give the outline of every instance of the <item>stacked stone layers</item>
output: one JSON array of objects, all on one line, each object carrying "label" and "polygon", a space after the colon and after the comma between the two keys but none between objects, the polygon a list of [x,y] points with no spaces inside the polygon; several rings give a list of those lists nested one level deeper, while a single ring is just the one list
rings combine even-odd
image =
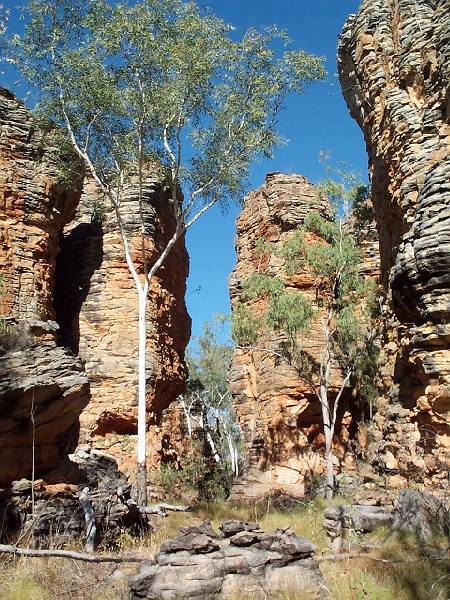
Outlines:
[{"label": "stacked stone layers", "polygon": [[30,114],[21,102],[7,90],[0,89],[0,271],[1,278],[0,316],[8,319],[2,322],[0,340],[0,486],[23,476],[31,477],[33,468],[36,476],[57,467],[78,442],[79,414],[89,401],[89,385],[80,360],[56,345],[54,339],[55,324],[46,321],[54,317],[53,286],[59,236],[65,224],[73,217],[80,195],[80,181],[73,181],[73,192],[58,184],[58,170],[53,158],[52,139],[36,127]]},{"label": "stacked stone layers", "polygon": [[[277,350],[280,341],[274,333],[266,333],[261,336],[255,350],[236,349],[229,374],[231,391],[239,422],[243,432],[248,463],[244,475],[233,488],[235,497],[259,497],[279,491],[295,496],[303,496],[305,481],[323,472],[323,431],[320,405],[308,386],[293,369],[269,352]],[[263,186],[246,197],[243,210],[237,221],[237,234],[236,238],[237,264],[230,278],[230,296],[233,305],[240,300],[243,282],[254,272],[263,270],[274,275],[283,276],[288,289],[295,290],[311,296],[315,294],[315,280],[306,270],[288,278],[284,273],[284,262],[275,253],[295,232],[310,211],[316,211],[327,219],[331,213],[329,202],[320,197],[316,188],[304,176],[276,174],[268,174]],[[334,444],[334,452],[339,461],[352,469],[352,457],[346,450],[352,414],[347,411],[349,398],[347,393],[341,403]],[[321,354],[322,338],[320,318],[304,336],[303,348],[317,359]],[[270,257],[258,254],[257,243],[262,237],[269,241],[274,252]],[[339,389],[342,379],[337,367],[333,364],[332,377],[332,393]],[[255,317],[265,310],[262,302],[252,301],[247,304]]]},{"label": "stacked stone layers", "polygon": [[372,435],[376,438],[371,448],[371,461],[388,474],[392,485],[404,485],[405,478],[414,477],[433,485],[444,482],[449,465],[450,433],[450,163],[450,2],[446,0],[363,0],[359,12],[349,18],[340,39],[339,68],[342,90],[351,112],[363,131],[366,140],[372,184],[372,198],[381,245],[381,272],[387,298],[384,308],[385,328],[380,370],[381,386],[380,405]]},{"label": "stacked stone layers", "polygon": [[0,487],[22,477],[37,477],[61,466],[69,454],[77,446],[79,430],[79,415],[89,401],[89,383],[80,360],[64,349],[56,346],[50,335],[36,336],[31,333],[40,333],[47,323],[33,322],[32,332],[25,332],[22,327],[18,333],[20,337],[16,348],[0,356]]},{"label": "stacked stone layers", "polygon": [[[136,434],[137,412],[138,305],[137,290],[126,262],[123,244],[114,215],[93,184],[88,182],[85,186],[75,219],[65,230],[58,262],[57,295],[57,314],[61,327],[61,343],[70,347],[84,360],[88,376],[91,382],[92,400],[81,418],[82,426],[89,437],[113,433],[121,435]],[[190,334],[190,319],[187,313],[184,298],[189,264],[184,241],[180,240],[174,247],[167,260],[154,279],[149,294],[148,310],[147,367],[148,401],[150,420],[157,421],[161,412],[183,391],[186,375],[184,353]],[[145,256],[148,266],[154,262],[175,231],[175,222],[168,194],[155,174],[146,178],[143,187],[143,215],[146,231]],[[132,181],[125,191],[121,212],[133,260],[142,279],[144,256],[140,233],[141,226],[137,182]]]},{"label": "stacked stone layers", "polygon": [[277,530],[271,533],[261,531],[255,523],[232,521],[225,521],[221,527],[221,534],[217,534],[208,522],[188,527],[182,527],[175,539],[165,540],[154,560],[142,562],[138,575],[129,577],[129,598],[135,600],[144,598],[167,600],[175,598],[235,598],[244,592],[255,599],[290,592],[294,589],[300,592],[312,592],[323,587],[323,582],[315,555],[315,548],[307,539],[295,535],[292,529]]},{"label": "stacked stone layers", "polygon": [[58,184],[57,168],[52,159],[51,137],[45,135],[37,128],[29,111],[14,95],[0,87],[0,271],[2,279],[2,290],[0,296],[0,315],[24,320],[33,318],[44,320],[54,317],[53,298],[53,284],[59,236],[64,226],[73,218],[81,193],[81,180],[73,182],[73,192]]},{"label": "stacked stone layers", "polygon": [[[21,419],[29,413],[30,385],[27,368],[34,370],[33,359],[41,365],[44,355],[50,361],[45,367],[46,386],[54,376],[54,387],[42,404],[40,419],[46,421],[46,432],[54,426],[54,440],[46,434],[46,449],[39,452],[43,457],[36,474],[52,469],[64,453],[61,449],[72,448],[78,439],[79,415],[90,395],[85,387],[68,408],[64,404],[67,395],[64,380],[71,369],[81,375],[83,368],[76,354],[85,362],[87,375],[93,390],[93,397],[81,418],[84,433],[114,436],[114,452],[123,464],[129,455],[131,465],[135,459],[135,443],[126,436],[136,432],[137,326],[137,294],[126,264],[122,242],[109,207],[89,180],[83,182],[81,165],[71,158],[75,180],[67,187],[57,182],[63,180],[52,133],[45,134],[35,123],[26,107],[8,91],[0,89],[0,272],[1,276],[0,315],[25,332],[31,321],[55,319],[59,323],[58,345],[72,349],[73,355],[55,347],[53,334],[32,342],[32,350],[22,352],[23,368],[4,383],[10,387],[2,391],[6,398],[8,421],[14,422],[16,408]],[[184,239],[180,239],[151,285],[148,313],[148,402],[151,423],[183,391],[185,376],[184,350],[190,335],[190,321],[184,301],[188,262]],[[143,185],[143,214],[146,232],[145,256],[150,265],[174,233],[175,223],[171,204],[160,175],[155,168]],[[135,262],[142,277],[143,267],[137,181],[131,181],[122,204],[124,222]],[[24,453],[31,456],[28,416],[25,438],[20,438]],[[32,475],[21,467],[16,472],[12,469],[5,478]],[[150,439],[160,443],[163,433],[155,425]],[[16,331],[5,347],[20,336]],[[10,444],[12,434],[9,429],[7,439]],[[159,453],[149,450],[151,458]],[[2,361],[10,361],[9,354]]]}]

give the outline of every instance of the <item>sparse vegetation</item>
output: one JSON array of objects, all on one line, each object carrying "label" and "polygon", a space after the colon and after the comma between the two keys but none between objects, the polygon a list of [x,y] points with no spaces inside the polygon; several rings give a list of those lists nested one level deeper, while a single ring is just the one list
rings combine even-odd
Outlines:
[{"label": "sparse vegetation", "polygon": [[[320,562],[327,592],[326,600],[447,600],[450,580],[445,559],[446,539],[436,539],[431,547],[424,548],[411,536],[389,535],[384,528],[366,537],[365,542],[370,545],[370,556],[384,562],[365,558]],[[110,576],[115,572],[114,566],[76,564],[58,559],[24,559],[2,558],[0,564],[0,597],[4,600],[121,600],[127,599],[125,577],[136,571],[136,565],[121,567],[122,575],[116,579]],[[318,557],[329,554],[322,525],[323,511],[327,505],[323,499],[317,499],[286,510],[274,510],[270,502],[245,505],[232,505],[228,503],[207,503],[196,505],[191,513],[170,513],[166,519],[155,520],[155,529],[138,539],[124,534],[118,543],[119,553],[141,555],[143,559],[154,555],[164,540],[175,536],[180,527],[208,519],[216,529],[224,519],[241,519],[259,522],[262,528],[268,531],[290,527],[299,535],[305,536],[316,544]],[[324,591],[309,595],[294,589],[288,589],[269,600],[316,600],[324,598]],[[335,497],[333,504],[342,503],[344,499]],[[242,594],[235,600],[251,600]],[[94,588],[102,591],[94,593]]]}]

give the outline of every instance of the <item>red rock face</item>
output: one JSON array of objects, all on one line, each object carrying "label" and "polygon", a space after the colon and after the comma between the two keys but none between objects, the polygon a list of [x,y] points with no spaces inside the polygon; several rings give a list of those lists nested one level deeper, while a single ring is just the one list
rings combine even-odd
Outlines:
[{"label": "red rock face", "polygon": [[64,226],[73,218],[81,194],[81,180],[74,182],[75,191],[70,191],[57,183],[57,173],[48,148],[52,141],[37,129],[30,114],[22,103],[8,91],[0,88],[0,159],[1,163],[0,182],[0,269],[3,289],[0,298],[1,315],[23,319],[39,319],[44,320],[54,318],[53,299],[53,285],[56,255],[58,250],[58,238]]},{"label": "red rock face", "polygon": [[[92,401],[81,416],[83,441],[108,449],[127,470],[133,471],[137,428],[137,370],[138,348],[137,315],[137,292],[126,263],[123,245],[114,217],[107,205],[102,206],[105,212],[102,222],[92,222],[92,216],[100,207],[98,194],[93,183],[87,182],[74,221],[64,230],[57,282],[57,311],[61,329],[61,343],[70,347],[85,361],[86,371],[91,382]],[[190,336],[190,320],[184,301],[189,262],[183,239],[179,241],[156,276],[150,291],[148,307],[147,374],[150,436],[149,441],[149,462],[159,462],[159,423],[161,412],[184,391],[186,372],[184,352]],[[166,192],[156,174],[145,179],[143,192],[144,218],[147,232],[146,255],[148,264],[152,264],[174,232],[175,223]],[[137,183],[129,185],[123,201],[123,216],[135,263],[142,274],[143,268],[137,190]]]},{"label": "red rock face", "polygon": [[[0,90],[0,270],[3,288],[0,298],[0,315],[16,319],[26,326],[33,320],[56,319],[60,327],[57,344],[72,349],[73,355],[55,346],[52,336],[42,342],[52,346],[47,349],[50,363],[42,366],[42,375],[46,383],[54,376],[56,386],[52,393],[41,394],[41,420],[50,419],[46,426],[46,446],[39,463],[39,472],[54,468],[69,446],[72,450],[78,439],[79,417],[89,398],[89,386],[78,356],[83,360],[93,396],[81,416],[82,440],[110,449],[130,471],[135,459],[137,359],[137,296],[125,259],[122,243],[110,211],[101,202],[94,186],[88,180],[83,186],[82,177],[73,183],[73,192],[58,184],[58,169],[52,161],[51,142],[34,124],[31,116],[22,103],[6,90]],[[183,240],[179,240],[151,286],[148,310],[148,389],[149,427],[154,429],[149,437],[150,462],[159,460],[158,450],[151,447],[162,435],[158,426],[159,415],[184,389],[186,374],[184,351],[190,337],[190,321],[184,301],[189,262]],[[167,194],[156,171],[144,183],[144,217],[147,236],[146,257],[150,263],[173,235],[175,224]],[[0,449],[11,442],[11,433],[28,410],[30,380],[25,368],[34,369],[34,356],[41,356],[37,350],[30,353],[30,364],[24,364],[25,389],[19,381],[0,390],[0,417],[9,416],[8,432],[0,425]],[[143,271],[136,186],[133,182],[127,189],[123,203],[125,225],[137,264]],[[64,418],[55,415],[69,393],[73,395],[71,412],[61,409]],[[24,445],[24,454],[30,455],[31,438],[28,434],[17,443]],[[6,477],[27,476],[26,467],[9,471]],[[70,368],[74,376],[73,386],[80,387],[78,397],[70,385]],[[11,405],[17,402],[17,416]],[[60,451],[54,447],[57,437]],[[52,427],[54,436],[47,434]]]},{"label": "red rock face", "polygon": [[51,159],[51,141],[35,128],[32,118],[21,102],[6,90],[0,89],[0,273],[2,280],[2,290],[0,294],[0,316],[9,318],[6,334],[3,327],[0,337],[0,485],[5,485],[15,478],[31,477],[33,462],[36,477],[58,467],[75,447],[78,440],[79,415],[89,400],[89,384],[80,360],[54,343],[54,325],[47,320],[54,318],[53,285],[59,236],[65,224],[73,217],[80,195],[80,190],[69,191],[57,184],[57,171]]},{"label": "red rock face", "polygon": [[[248,463],[244,475],[234,488],[234,497],[261,497],[279,490],[294,496],[303,496],[306,481],[323,472],[323,430],[319,403],[308,387],[288,365],[275,359],[266,349],[275,350],[280,340],[274,334],[268,333],[261,336],[257,344],[258,349],[250,351],[237,349],[234,355],[229,376],[233,400],[243,432]],[[316,188],[304,176],[276,174],[268,175],[263,186],[246,197],[243,210],[237,221],[236,249],[237,253],[237,265],[230,277],[230,297],[233,304],[240,300],[242,282],[252,273],[263,268],[270,273],[284,277],[286,285],[307,295],[315,294],[314,280],[307,270],[289,278],[284,273],[284,265],[280,257],[273,255],[268,259],[257,255],[256,241],[264,237],[278,249],[291,237],[310,211],[314,210],[325,216],[330,215],[330,205],[318,196]],[[349,408],[349,394],[342,400],[334,444],[334,452],[337,458],[336,471],[342,463],[352,470],[353,459],[347,448],[352,417]],[[314,356],[320,357],[322,335],[319,318],[304,335],[303,346]],[[333,391],[338,389],[342,380],[338,368],[334,365],[332,375]],[[247,303],[255,317],[264,311],[263,302]]]},{"label": "red rock face", "polygon": [[372,185],[372,197],[381,245],[381,273],[386,294],[384,342],[380,367],[381,392],[378,411],[372,433],[371,460],[393,485],[403,486],[412,478],[431,486],[445,485],[450,461],[450,220],[450,37],[450,8],[448,0],[432,2],[425,0],[363,0],[359,12],[349,18],[340,39],[339,70],[343,93],[351,112],[363,131],[368,151]]}]

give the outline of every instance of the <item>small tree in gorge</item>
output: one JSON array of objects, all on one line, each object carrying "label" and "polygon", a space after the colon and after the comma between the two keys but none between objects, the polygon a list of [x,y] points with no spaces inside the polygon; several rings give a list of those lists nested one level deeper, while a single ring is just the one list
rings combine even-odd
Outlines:
[{"label": "small tree in gorge", "polygon": [[217,327],[225,318],[221,315],[216,315],[213,323],[205,322],[203,326],[203,333],[198,337],[196,350],[188,353],[189,379],[186,393],[180,396],[178,400],[184,411],[189,437],[193,434],[192,421],[193,412],[195,413],[197,423],[202,429],[211,454],[215,462],[224,472],[228,470],[228,463],[232,474],[236,477],[239,473],[239,456],[238,447],[240,439],[240,430],[237,423],[228,382],[228,372],[233,352],[232,344],[221,341]]},{"label": "small tree in gorge", "polygon": [[[365,357],[372,354],[376,333],[370,316],[374,287],[370,281],[364,281],[361,276],[362,256],[344,218],[328,221],[313,211],[306,218],[304,224],[282,248],[281,255],[284,259],[286,275],[291,276],[305,268],[311,273],[315,281],[315,295],[307,296],[300,292],[286,289],[283,279],[264,272],[255,272],[243,285],[242,301],[247,301],[265,297],[267,308],[263,319],[253,320],[249,307],[242,303],[235,306],[233,312],[233,331],[237,344],[249,348],[258,348],[257,338],[262,328],[266,327],[281,334],[283,339],[277,350],[272,351],[279,360],[285,361],[294,368],[309,387],[320,404],[325,442],[326,486],[326,496],[329,500],[334,494],[333,442],[339,406],[342,395],[354,376],[366,365]],[[302,337],[314,319],[319,319],[321,327],[320,356],[312,356],[304,346]],[[336,394],[332,384],[332,363],[334,359],[341,370],[342,379]],[[270,244],[259,243],[266,253]],[[326,189],[331,189],[329,182]]]},{"label": "small tree in gorge", "polygon": [[[74,150],[115,214],[122,239],[127,263],[137,291],[139,342],[138,371],[138,491],[140,504],[146,503],[146,368],[147,298],[151,281],[175,244],[191,225],[219,200],[223,202],[239,196],[250,165],[258,156],[270,156],[280,140],[276,130],[277,116],[288,94],[302,91],[305,84],[324,76],[322,59],[289,48],[286,35],[273,28],[259,33],[251,28],[238,42],[231,39],[229,26],[213,16],[201,13],[195,2],[176,0],[143,0],[123,4],[109,3],[105,0],[30,0],[28,10],[30,18],[23,36],[14,40],[15,60],[22,73],[37,89],[40,112],[64,129]],[[145,249],[146,230],[143,215],[143,180],[148,163],[162,164],[176,225],[174,235],[149,265]],[[123,189],[137,175],[139,188],[143,270],[134,263],[122,213]]]}]

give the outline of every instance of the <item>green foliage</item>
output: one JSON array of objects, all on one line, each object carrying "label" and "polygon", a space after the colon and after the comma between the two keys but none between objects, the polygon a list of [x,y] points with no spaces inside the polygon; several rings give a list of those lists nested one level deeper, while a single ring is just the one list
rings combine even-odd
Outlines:
[{"label": "green foliage", "polygon": [[254,317],[249,307],[245,304],[237,301],[233,307],[232,316],[232,337],[237,345],[247,347],[255,345],[258,338],[259,332],[263,324],[261,320]]},{"label": "green foliage", "polygon": [[78,157],[77,157],[71,144],[63,134],[61,130],[52,131],[50,140],[44,138],[44,143],[50,143],[45,152],[44,157],[45,162],[51,164],[54,170],[53,177],[55,183],[62,186],[70,191],[75,191],[79,190],[82,184],[82,177],[83,167]]},{"label": "green foliage", "polygon": [[[249,347],[255,346],[260,332],[267,328],[277,332],[284,337],[279,345],[279,355],[296,368],[300,376],[316,387],[323,365],[303,348],[303,338],[317,314],[322,314],[323,338],[323,348],[332,353],[344,373],[351,372],[352,382],[364,402],[372,403],[376,393],[374,382],[379,349],[375,342],[376,332],[376,284],[371,281],[365,281],[361,274],[363,257],[350,228],[342,219],[333,221],[325,219],[316,212],[311,212],[293,237],[283,245],[280,254],[284,260],[286,274],[290,277],[306,269],[315,279],[315,296],[307,296],[300,292],[286,289],[283,278],[264,273],[253,273],[242,285],[241,303],[236,303],[233,310],[233,335],[238,344]],[[266,310],[263,318],[255,319],[252,315],[252,310],[245,302],[259,299],[266,299]],[[306,233],[314,233],[315,241],[305,239]]]},{"label": "green foliage", "polygon": [[[276,117],[290,92],[301,93],[308,84],[324,77],[323,59],[292,48],[286,34],[274,27],[259,32],[251,28],[238,41],[230,36],[231,27],[209,13],[203,13],[195,3],[178,0],[142,0],[129,4],[110,3],[105,0],[86,2],[79,0],[31,0],[27,7],[28,18],[23,37],[15,35],[10,44],[17,65],[24,77],[39,90],[39,113],[74,134],[71,140],[88,156],[105,186],[119,186],[118,173],[130,175],[132,165],[144,158],[156,160],[167,168],[170,187],[174,190],[180,184],[187,199],[183,212],[184,222],[202,203],[239,197],[251,163],[259,156],[270,156],[282,140],[276,130]],[[186,145],[191,151],[181,153]]]},{"label": "green foliage", "polygon": [[[228,370],[231,361],[233,350],[232,346],[219,340],[219,330],[222,329],[227,319],[224,315],[215,315],[214,322],[204,322],[202,335],[197,338],[197,346],[196,350],[189,350],[187,358],[190,376],[190,382],[191,388],[197,381],[197,386],[204,390],[208,389],[212,391],[214,397],[214,392],[225,393],[228,388],[227,378]],[[217,399],[211,398],[212,403],[216,403]]]},{"label": "green foliage", "polygon": [[291,276],[300,271],[305,266],[305,258],[307,246],[306,246],[303,235],[301,231],[296,231],[292,238],[285,242],[280,253],[285,262],[285,269],[287,274]]},{"label": "green foliage", "polygon": [[189,378],[186,393],[180,398],[187,421],[197,422],[197,429],[192,432],[193,448],[195,447],[195,436],[203,442],[203,453],[200,457],[204,462],[205,470],[197,484],[202,498],[207,499],[226,496],[229,491],[238,458],[241,433],[236,421],[236,416],[228,384],[228,370],[231,360],[233,349],[229,343],[222,341],[227,317],[223,315],[216,315],[213,323],[205,322],[202,335],[198,337],[196,347],[188,353]]},{"label": "green foliage", "polygon": [[368,190],[366,186],[360,185],[356,190],[353,200],[353,215],[355,223],[355,229],[357,233],[363,230],[368,226],[373,226],[375,219],[374,210],[368,198]]},{"label": "green foliage", "polygon": [[242,300],[246,301],[261,298],[269,298],[273,296],[276,296],[282,293],[284,289],[284,283],[278,278],[264,273],[254,272],[243,284]]},{"label": "green foliage", "polygon": [[221,465],[216,463],[206,456],[203,444],[200,440],[194,439],[191,444],[191,448],[188,454],[183,457],[180,467],[176,468],[170,464],[164,464],[160,466],[159,482],[168,497],[173,498],[187,491],[195,492],[198,496],[198,500],[210,502],[224,499],[228,496],[232,480],[232,474],[228,463]]},{"label": "green foliage", "polygon": [[301,331],[305,330],[310,324],[315,312],[315,307],[301,294],[290,292],[284,292],[278,295],[272,295],[269,302],[266,317],[266,322],[269,327],[276,331],[283,331],[287,336],[289,340],[295,339],[295,336]]},{"label": "green foliage", "polygon": [[255,242],[255,255],[260,258],[262,258],[268,256],[272,253],[272,244],[264,237],[259,237]]},{"label": "green foliage", "polygon": [[101,224],[106,220],[107,214],[107,207],[103,199],[97,197],[94,202],[92,211],[91,216],[91,223],[96,223]]},{"label": "green foliage", "polygon": [[[337,166],[327,166],[326,170],[330,173],[330,177],[324,179],[318,186],[318,193],[326,197],[331,203],[334,209],[336,215],[343,216],[345,220],[352,214],[356,216],[355,212],[358,206],[360,209],[362,201],[367,198],[367,187],[362,183],[360,174],[356,171],[348,169],[346,164],[342,162]],[[365,218],[367,218],[369,213],[365,212]]]}]

